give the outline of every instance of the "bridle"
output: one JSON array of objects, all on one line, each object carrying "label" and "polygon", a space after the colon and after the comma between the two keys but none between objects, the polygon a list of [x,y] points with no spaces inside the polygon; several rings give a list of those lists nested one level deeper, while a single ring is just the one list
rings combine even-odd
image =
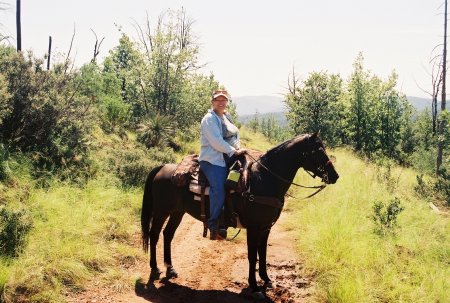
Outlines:
[{"label": "bridle", "polygon": [[317,175],[313,172],[311,172],[308,170],[304,169],[306,173],[307,173],[313,178],[317,177],[317,176],[321,177],[324,182],[327,183],[328,181],[328,176],[325,172],[325,167],[332,165],[332,161],[330,160],[329,159],[325,165],[323,165],[319,166],[318,169],[322,174],[322,176]]},{"label": "bridle", "polygon": [[[253,156],[248,153],[246,154],[254,161],[258,163],[262,167],[275,177],[281,181],[290,185],[294,185],[303,188],[310,188],[317,189],[317,191],[306,197],[302,198],[303,199],[307,199],[315,195],[325,188],[327,186],[326,183],[316,186],[306,186],[293,182],[289,181],[275,173],[269,168],[263,164],[261,163],[259,159],[255,159]],[[304,169],[308,174],[314,178],[317,176],[313,173],[312,175],[308,170]],[[322,179],[323,180],[327,180],[327,174],[323,174]],[[286,195],[291,196],[289,197],[295,198],[295,197],[291,195],[286,193]],[[330,162],[331,165],[331,161],[330,160],[324,165],[327,166],[329,162]],[[325,172],[325,170],[323,167],[323,172]]]}]

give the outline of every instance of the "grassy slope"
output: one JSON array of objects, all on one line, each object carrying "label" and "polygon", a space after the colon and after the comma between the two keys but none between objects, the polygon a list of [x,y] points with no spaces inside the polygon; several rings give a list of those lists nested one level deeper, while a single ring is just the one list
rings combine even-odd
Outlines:
[{"label": "grassy slope", "polygon": [[[416,197],[413,190],[416,172],[408,169],[396,168],[391,172],[391,180],[386,179],[386,170],[377,168],[355,157],[350,151],[341,149],[334,152],[337,157],[336,167],[341,176],[336,185],[327,187],[323,192],[308,201],[289,201],[288,208],[294,211],[287,225],[296,229],[299,252],[304,260],[306,270],[316,275],[318,281],[317,300],[329,302],[450,302],[450,294],[448,290],[450,286],[450,227],[448,217],[437,215],[430,210],[425,202]],[[372,207],[375,200],[386,202],[397,196],[405,209],[399,216],[399,228],[396,236],[379,237],[373,233],[374,224],[371,218],[373,212]],[[309,176],[299,173],[299,181],[306,182]],[[303,192],[297,191],[295,195],[300,196]]]},{"label": "grassy slope", "polygon": [[[132,286],[132,281],[124,280],[120,265],[127,263],[131,264],[138,258],[146,257],[136,245],[134,237],[138,234],[140,223],[139,219],[142,196],[142,189],[123,189],[115,176],[109,173],[100,173],[97,178],[89,181],[82,187],[53,181],[45,188],[34,187],[30,176],[16,178],[17,186],[27,186],[26,190],[13,187],[3,192],[12,197],[6,199],[12,203],[21,200],[31,212],[33,220],[33,228],[28,237],[28,244],[24,252],[17,259],[8,259],[0,256],[0,294],[4,288],[3,297],[5,302],[64,302],[64,292],[81,290],[93,277],[100,282],[116,289]],[[114,137],[101,135],[97,139],[99,147],[96,157],[97,166],[105,166],[107,151],[123,143]],[[27,197],[23,199],[14,198],[14,192],[27,192]],[[24,165],[16,169],[26,170]]]},{"label": "grassy slope", "polygon": [[[390,301],[421,302],[450,301],[445,291],[449,286],[449,230],[448,219],[432,213],[423,202],[416,199],[412,193],[415,176],[413,171],[403,170],[394,194],[401,199],[406,209],[400,216],[400,228],[397,238],[379,238],[372,233],[371,210],[373,199],[385,201],[395,195],[386,191],[386,186],[377,180],[376,169],[359,160],[348,151],[339,150],[335,153],[338,159],[337,168],[342,177],[337,184],[329,187],[312,199],[305,201],[289,200],[287,207],[293,211],[286,226],[294,229],[297,234],[299,252],[305,261],[305,270],[315,273],[319,282],[315,299],[319,301],[342,302],[381,302]],[[27,203],[33,213],[34,225],[26,251],[16,260],[0,259],[0,290],[6,282],[6,298],[14,298],[14,301],[64,302],[64,292],[83,288],[87,281],[93,278],[118,289],[132,286],[133,281],[123,280],[119,265],[140,258],[147,258],[133,240],[139,228],[139,216],[142,193],[140,189],[128,190],[120,189],[116,178],[106,175],[90,182],[82,189],[70,185],[55,183],[47,190],[41,189],[31,190]],[[245,146],[265,151],[272,146],[261,135],[242,130],[242,141]],[[297,180],[307,184],[313,184],[319,182],[300,172]],[[183,149],[185,154],[199,150],[195,143],[190,143]],[[294,193],[299,197],[305,196],[306,192],[302,190]]]},{"label": "grassy slope", "polygon": [[40,190],[34,191],[29,201],[34,221],[34,227],[29,237],[29,243],[24,253],[10,267],[9,278],[5,292],[6,298],[14,298],[14,302],[22,299],[40,302],[64,302],[62,295],[66,287],[73,290],[82,289],[84,284],[97,273],[102,273],[102,278],[111,283],[121,276],[117,266],[123,260],[133,260],[139,256],[139,247],[131,246],[131,238],[138,228],[138,215],[140,211],[141,191],[137,190],[124,191],[117,188],[106,179],[91,180],[83,189],[61,184],[53,184],[50,191]]}]

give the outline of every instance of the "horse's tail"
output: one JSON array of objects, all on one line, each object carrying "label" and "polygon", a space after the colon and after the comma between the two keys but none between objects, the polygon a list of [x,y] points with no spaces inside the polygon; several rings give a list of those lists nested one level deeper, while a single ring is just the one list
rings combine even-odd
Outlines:
[{"label": "horse's tail", "polygon": [[153,207],[153,198],[152,189],[153,181],[155,176],[160,170],[163,166],[158,166],[153,169],[149,174],[146,181],[144,190],[142,206],[141,213],[141,229],[142,243],[144,252],[148,252],[149,241],[150,227],[152,219]]}]

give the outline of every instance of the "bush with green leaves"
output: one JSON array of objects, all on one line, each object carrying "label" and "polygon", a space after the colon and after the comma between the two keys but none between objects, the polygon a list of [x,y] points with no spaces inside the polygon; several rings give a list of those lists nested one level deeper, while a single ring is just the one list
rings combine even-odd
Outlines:
[{"label": "bush with green leaves", "polygon": [[5,146],[3,145],[5,144],[0,143],[0,181],[3,181],[9,179],[11,172],[11,170],[8,163],[9,161],[9,152]]},{"label": "bush with green leaves", "polygon": [[417,184],[413,187],[418,196],[428,201],[436,202],[436,204],[450,206],[450,175],[445,168],[440,168],[438,176],[432,178],[427,182],[425,179],[424,174],[418,175],[416,176]]},{"label": "bush with green leaves", "polygon": [[131,108],[129,104],[123,102],[120,98],[112,96],[105,96],[102,101],[102,115],[103,129],[106,131],[112,131],[123,126],[127,124],[130,113],[130,108]]},{"label": "bush with green leaves", "polygon": [[143,122],[138,126],[138,141],[145,145],[147,148],[156,147],[163,148],[169,145],[173,138],[175,134],[175,126],[173,121],[173,117],[156,114],[157,115],[150,116]]},{"label": "bush with green leaves", "polygon": [[27,234],[32,229],[32,218],[30,213],[26,207],[22,204],[10,203],[7,205],[0,205],[0,218],[3,218],[0,222],[0,254],[5,256],[14,257],[18,256],[23,251],[26,241]]},{"label": "bush with green leaves", "polygon": [[11,103],[10,105],[8,101],[10,97],[10,95],[8,89],[8,82],[7,82],[5,77],[0,72],[0,125],[2,122],[3,118],[11,113]]},{"label": "bush with green leaves", "polygon": [[[68,63],[56,64],[54,70],[48,71],[43,69],[42,60],[34,58],[31,52],[27,57],[11,48],[0,46],[0,69],[5,80],[8,84],[9,96],[5,101],[10,111],[2,111],[2,118],[0,122],[0,142],[7,142],[12,148],[25,152],[32,153],[37,172],[41,170],[48,171],[63,170],[67,168],[85,168],[89,165],[87,156],[89,151],[88,136],[91,124],[95,122],[93,114],[95,98],[82,94],[84,82],[78,71],[68,71]],[[77,173],[78,169],[73,169],[69,176]]]},{"label": "bush with green leaves", "polygon": [[436,194],[438,200],[443,201],[446,206],[450,206],[450,174],[446,169],[442,167],[439,171],[436,181],[434,184],[434,190]]},{"label": "bush with green leaves", "polygon": [[405,209],[401,204],[400,200],[396,197],[389,201],[386,205],[380,201],[375,201],[373,205],[373,213],[372,218],[375,224],[374,233],[381,236],[391,235],[395,235],[396,230],[395,230],[398,226],[397,219],[398,215]]},{"label": "bush with green leaves", "polygon": [[400,175],[394,176],[393,168],[395,164],[395,161],[383,155],[381,151],[380,151],[373,155],[374,161],[377,165],[376,166],[376,176],[378,181],[386,185],[386,187],[391,193],[394,192],[398,185],[399,181]]},{"label": "bush with green leaves", "polygon": [[419,174],[421,175],[417,175],[416,178],[417,183],[414,187],[415,192],[419,195],[418,196],[425,199],[430,197],[431,195],[432,190],[430,186],[429,186],[424,178],[424,174]]},{"label": "bush with green leaves", "polygon": [[113,156],[110,160],[111,165],[124,186],[142,186],[144,183],[150,171],[155,167],[164,163],[169,163],[174,162],[175,158],[172,150],[168,148],[164,149],[152,148],[148,150],[141,148],[134,148],[132,149],[118,149],[113,151]]}]

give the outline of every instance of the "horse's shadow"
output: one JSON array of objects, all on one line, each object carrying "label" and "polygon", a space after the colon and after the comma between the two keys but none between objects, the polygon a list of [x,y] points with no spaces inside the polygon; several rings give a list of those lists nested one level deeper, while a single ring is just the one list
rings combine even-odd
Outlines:
[{"label": "horse's shadow", "polygon": [[137,280],[135,284],[135,290],[136,296],[140,297],[150,302],[157,303],[208,303],[212,302],[217,303],[244,303],[255,302],[274,303],[273,299],[267,298],[258,300],[253,297],[248,289],[244,289],[239,293],[227,290],[199,290],[191,288],[187,286],[171,282],[168,278],[163,278],[159,283],[163,285],[156,288],[154,281],[150,280],[146,283],[141,279]]}]

